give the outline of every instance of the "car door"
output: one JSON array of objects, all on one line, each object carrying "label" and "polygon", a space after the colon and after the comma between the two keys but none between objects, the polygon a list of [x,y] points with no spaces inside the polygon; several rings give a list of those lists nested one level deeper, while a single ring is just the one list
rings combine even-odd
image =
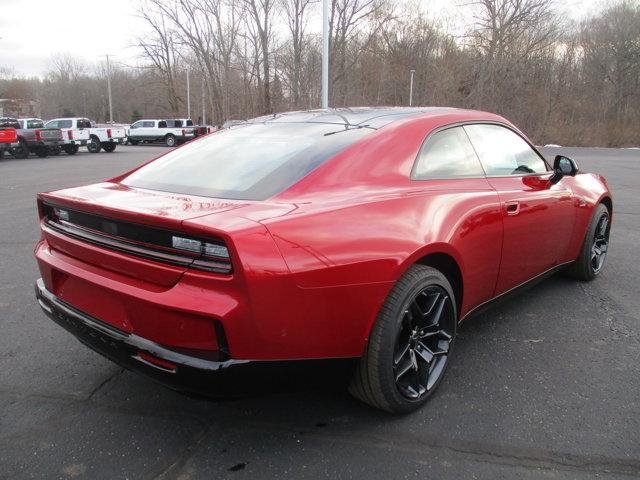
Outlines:
[{"label": "car door", "polygon": [[561,183],[553,185],[549,180],[551,172],[543,158],[522,136],[506,126],[495,124],[473,124],[464,127],[479,157],[488,180],[500,197],[503,222],[503,244],[501,264],[495,295],[503,293],[552,268],[561,262],[571,239],[575,217],[575,210],[572,191]]},{"label": "car door", "polygon": [[137,121],[130,126],[129,131],[129,138],[136,140],[140,140],[144,139],[144,135],[145,129],[144,127],[145,121]]},{"label": "car door", "polygon": [[[485,177],[481,164],[463,128],[459,125],[445,127],[430,134],[423,143],[411,174],[412,181],[418,181],[422,191],[429,200],[427,205],[432,214],[427,214],[428,218],[439,218],[428,232],[435,238],[445,239],[458,253],[463,264],[465,292],[463,298],[462,315],[471,308],[490,299],[494,292],[499,272],[503,232],[499,197]],[[426,238],[427,244],[433,239]]]}]

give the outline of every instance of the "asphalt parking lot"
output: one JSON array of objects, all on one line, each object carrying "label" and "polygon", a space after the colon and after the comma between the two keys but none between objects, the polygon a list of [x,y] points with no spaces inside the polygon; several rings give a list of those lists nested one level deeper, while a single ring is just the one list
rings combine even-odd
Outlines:
[{"label": "asphalt parking lot", "polygon": [[44,316],[34,299],[33,284],[39,274],[31,253],[38,236],[35,193],[105,179],[154,157],[163,147],[119,147],[117,152],[58,157],[0,161],[0,328],[0,478],[181,479],[212,478],[422,478],[445,479],[479,478],[568,479],[640,477],[640,150],[580,149],[545,149],[550,157],[561,151],[576,159],[583,170],[604,173],[614,194],[614,220],[606,269],[595,282],[584,284],[557,275],[461,326],[453,360],[439,391],[422,410],[407,416],[392,416],[371,409],[351,399],[339,382],[267,389],[249,398],[208,400],[183,396],[120,368],[92,352]]}]

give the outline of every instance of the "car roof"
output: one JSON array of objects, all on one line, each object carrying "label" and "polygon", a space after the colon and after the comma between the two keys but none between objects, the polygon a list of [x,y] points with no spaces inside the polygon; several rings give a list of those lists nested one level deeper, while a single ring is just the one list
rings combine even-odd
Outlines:
[{"label": "car roof", "polygon": [[390,123],[409,117],[434,116],[459,112],[464,114],[470,111],[447,107],[354,107],[347,108],[324,109],[278,113],[255,118],[243,123],[325,123],[349,126],[365,126],[375,129],[380,128]]}]

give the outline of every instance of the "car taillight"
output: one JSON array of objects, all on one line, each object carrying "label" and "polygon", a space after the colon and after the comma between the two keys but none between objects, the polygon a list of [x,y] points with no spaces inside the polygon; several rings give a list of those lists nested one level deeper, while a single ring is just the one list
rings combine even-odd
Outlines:
[{"label": "car taillight", "polygon": [[69,140],[73,140],[74,138],[73,130],[68,130],[68,136]]},{"label": "car taillight", "polygon": [[111,129],[107,129],[106,134],[107,132],[107,137],[110,138],[112,138],[112,131]]},{"label": "car taillight", "polygon": [[43,140],[42,139],[42,135],[40,130],[35,130],[35,139],[39,141]]},{"label": "car taillight", "polygon": [[142,225],[105,218],[84,212],[39,202],[39,211],[47,227],[56,229],[60,232],[104,247],[158,261],[206,271],[227,274],[232,273],[232,264],[229,250],[222,239],[200,239],[184,236],[179,233]]}]

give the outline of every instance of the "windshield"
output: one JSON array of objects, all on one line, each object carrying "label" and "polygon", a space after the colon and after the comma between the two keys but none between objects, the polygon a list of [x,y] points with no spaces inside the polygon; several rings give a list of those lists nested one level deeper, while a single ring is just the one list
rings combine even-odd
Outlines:
[{"label": "windshield", "polygon": [[226,130],[193,142],[169,153],[132,173],[122,183],[129,186],[171,192],[231,199],[264,200],[282,191],[302,178],[318,166],[345,148],[373,131],[366,128],[345,129],[336,124],[284,123],[261,123],[245,125]]}]

